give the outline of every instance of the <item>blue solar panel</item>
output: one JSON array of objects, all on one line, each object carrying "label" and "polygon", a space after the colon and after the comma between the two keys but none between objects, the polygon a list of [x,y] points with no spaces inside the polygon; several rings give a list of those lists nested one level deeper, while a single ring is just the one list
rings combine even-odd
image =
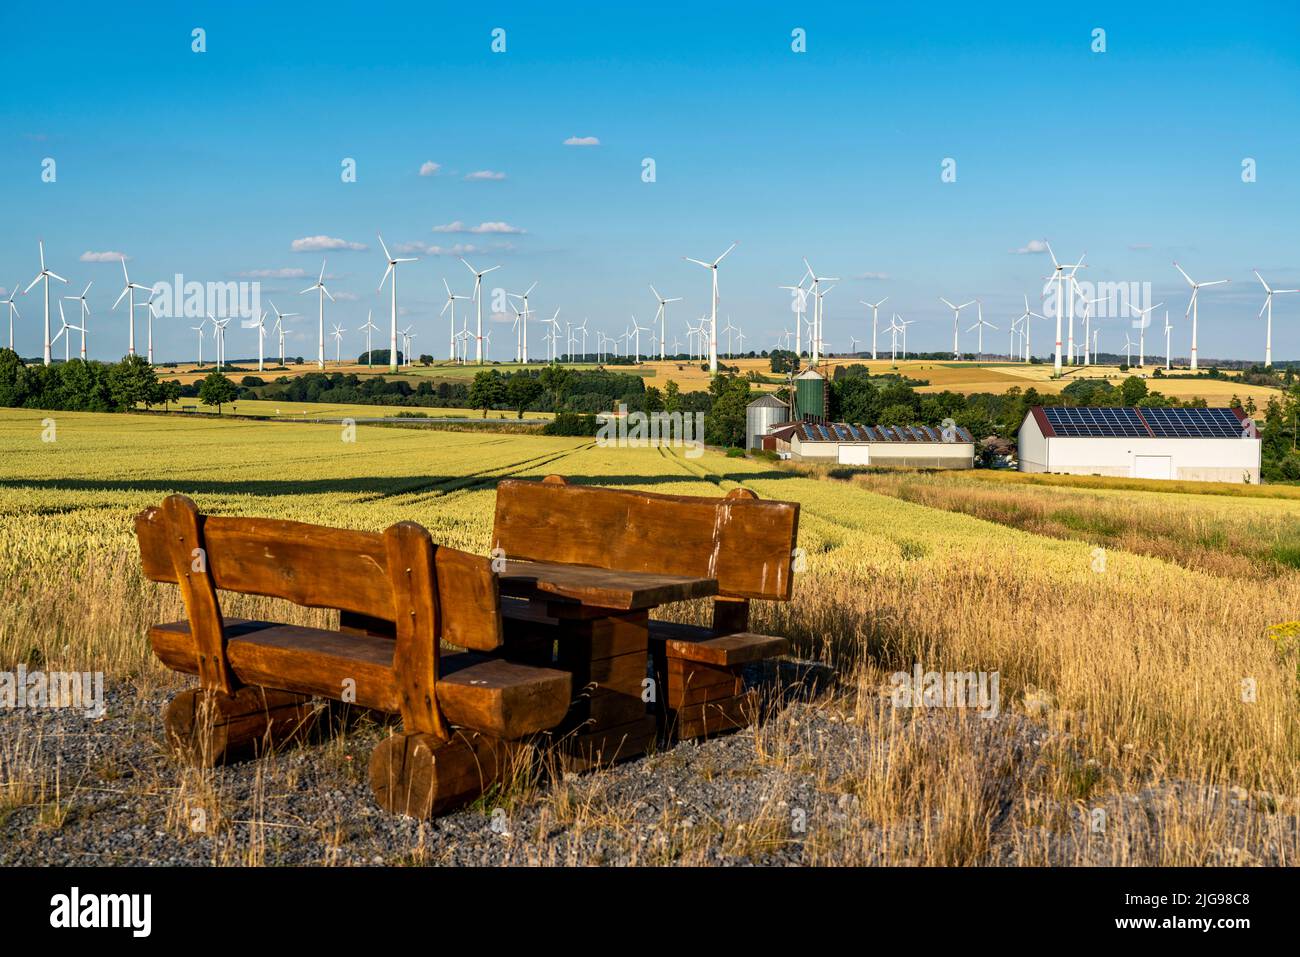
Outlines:
[{"label": "blue solar panel", "polygon": [[1237,438],[1242,436],[1245,427],[1233,410],[1225,408],[1142,408],[1139,414],[1157,437],[1220,438]]},{"label": "blue solar panel", "polygon": [[1133,408],[1104,408],[1048,406],[1043,411],[1056,435],[1063,437],[1146,437],[1151,435]]}]

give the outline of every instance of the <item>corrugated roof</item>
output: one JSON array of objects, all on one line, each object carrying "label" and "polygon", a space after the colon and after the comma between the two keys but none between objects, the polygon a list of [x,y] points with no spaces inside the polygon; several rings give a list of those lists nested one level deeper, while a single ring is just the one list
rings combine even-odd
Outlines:
[{"label": "corrugated roof", "polygon": [[748,404],[747,408],[777,408],[786,409],[788,405],[771,395],[764,395]]},{"label": "corrugated roof", "polygon": [[[877,426],[873,427],[844,423],[832,423],[822,424],[806,422],[790,427],[790,435],[798,435],[802,442],[862,443],[869,442],[944,443],[942,431],[928,426]],[[956,426],[954,442],[970,443],[974,441],[968,430]]]}]

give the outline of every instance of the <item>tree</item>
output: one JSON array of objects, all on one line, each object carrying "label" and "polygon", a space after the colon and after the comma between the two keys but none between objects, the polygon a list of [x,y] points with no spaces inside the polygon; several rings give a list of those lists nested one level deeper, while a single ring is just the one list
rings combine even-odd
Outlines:
[{"label": "tree", "polygon": [[711,383],[710,390],[715,396],[712,407],[706,417],[705,441],[709,444],[726,447],[743,446],[745,442],[746,408],[750,399],[749,382],[745,379],[717,375]]},{"label": "tree", "polygon": [[680,387],[675,381],[670,379],[665,383],[664,398],[664,409],[669,413],[680,411],[681,402],[680,395]]},{"label": "tree", "polygon": [[489,408],[502,403],[506,400],[506,386],[497,370],[484,370],[475,374],[469,391],[469,402],[471,407],[482,410],[485,419]]},{"label": "tree", "polygon": [[129,355],[110,368],[108,375],[108,388],[110,399],[119,410],[129,410],[140,404],[149,405],[157,401],[157,379],[155,371],[145,358],[139,355]]},{"label": "tree", "polygon": [[229,378],[214,370],[205,377],[199,387],[199,398],[203,405],[216,406],[220,415],[223,404],[231,402],[236,399],[238,392],[237,386]]},{"label": "tree", "polygon": [[1148,388],[1143,380],[1136,376],[1130,376],[1124,380],[1121,386],[1122,403],[1126,406],[1134,406],[1147,394]]},{"label": "tree", "polygon": [[523,373],[518,373],[511,376],[506,386],[506,396],[509,404],[517,410],[518,418],[522,419],[527,408],[540,397],[544,389],[540,381],[533,376]]},{"label": "tree", "polygon": [[159,383],[156,401],[163,402],[165,410],[169,410],[170,402],[179,402],[181,395],[181,386],[178,380],[170,380],[168,381]]},{"label": "tree", "polygon": [[648,414],[664,411],[664,403],[662,394],[657,387],[650,386],[646,388],[642,404],[642,411]]}]

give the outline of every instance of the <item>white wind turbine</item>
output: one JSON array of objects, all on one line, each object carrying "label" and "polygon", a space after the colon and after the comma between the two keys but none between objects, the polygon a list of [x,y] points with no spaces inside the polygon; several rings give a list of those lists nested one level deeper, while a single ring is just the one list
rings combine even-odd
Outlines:
[{"label": "white wind turbine", "polygon": [[585,362],[587,354],[586,349],[587,337],[588,333],[587,326],[588,318],[584,317],[582,324],[575,329],[575,340],[576,338],[576,333],[581,331],[582,337],[582,357]]},{"label": "white wind turbine", "polygon": [[536,287],[538,283],[535,281],[523,294],[508,294],[508,298],[519,299],[522,305],[522,334],[521,361],[526,364],[528,360],[528,345],[527,324],[532,314],[528,306],[528,298],[530,294]]},{"label": "white wind turbine", "polygon": [[198,326],[190,327],[192,331],[198,332],[198,357],[197,368],[202,368],[203,363],[202,354],[202,347],[204,336],[203,330],[208,321],[205,316]]},{"label": "white wind turbine", "polygon": [[726,355],[728,359],[732,358],[732,334],[737,329],[731,325],[729,314],[726,319],[726,323],[720,334],[727,335],[727,344]]},{"label": "white wind turbine", "polygon": [[1139,318],[1139,368],[1145,368],[1145,329],[1149,322],[1148,316],[1153,311],[1163,305],[1163,301],[1145,309],[1140,309],[1130,302],[1129,307],[1130,311],[1136,312]]},{"label": "white wind turbine", "polygon": [[975,304],[976,300],[970,300],[959,305],[956,305],[943,297],[939,297],[941,302],[953,311],[953,333],[954,337],[953,346],[953,350],[954,360],[960,360],[959,335],[959,319],[960,311],[970,305]]},{"label": "white wind turbine", "polygon": [[483,276],[499,268],[499,265],[481,271],[477,270],[462,257],[461,260],[475,276],[475,282],[473,296],[476,303],[477,315],[476,338],[476,362],[481,364],[483,359],[482,349],[483,331],[482,288],[481,281]]},{"label": "white wind turbine", "polygon": [[872,303],[865,301],[860,301],[860,303],[872,309],[872,359],[877,360],[877,341],[878,319],[878,309],[890,297],[886,297],[876,303]]},{"label": "white wind turbine", "polygon": [[658,304],[656,319],[658,320],[660,328],[659,340],[660,350],[660,361],[664,361],[665,357],[666,319],[666,303],[681,301],[681,297],[671,298],[663,298],[651,283],[650,288]]},{"label": "white wind turbine", "polygon": [[254,320],[246,320],[241,323],[241,327],[249,329],[256,329],[258,341],[258,369],[259,373],[263,371],[264,367],[264,342],[266,334],[265,322],[267,317],[267,312],[264,310],[259,318]]},{"label": "white wind turbine", "polygon": [[973,331],[978,330],[978,355],[982,361],[984,354],[982,340],[983,328],[987,327],[996,331],[997,327],[983,319],[982,314],[982,301],[977,299],[977,323],[966,331]]},{"label": "white wind turbine", "polygon": [[79,296],[65,296],[64,299],[74,300],[80,302],[81,316],[81,326],[77,327],[81,333],[81,358],[84,362],[87,357],[87,332],[90,313],[87,296],[89,290],[94,283],[90,281]]},{"label": "white wind turbine", "polygon": [[814,298],[814,315],[812,325],[810,348],[811,363],[815,365],[818,361],[822,347],[823,329],[823,310],[822,299],[829,289],[823,290],[819,287],[822,282],[838,282],[840,277],[818,276],[805,256],[803,260],[807,269],[807,274],[812,280],[811,292]]},{"label": "white wind turbine", "polygon": [[17,283],[10,289],[8,299],[4,300],[3,304],[8,306],[9,314],[9,349],[14,352],[14,319],[21,317],[14,300],[18,292]]},{"label": "white wind turbine", "polygon": [[385,281],[392,277],[391,287],[390,364],[390,372],[398,372],[397,345],[398,332],[397,327],[397,275],[396,268],[399,263],[419,261],[415,258],[394,258],[388,250],[382,239],[382,235],[376,233],[387,262],[387,268],[376,291],[381,291]]},{"label": "white wind turbine", "polygon": [[1027,324],[1027,320],[1022,317],[1017,317],[1012,320],[1009,327],[1009,342],[1008,361],[1014,361],[1017,354],[1016,344],[1016,334],[1024,335],[1021,327],[1022,323]]},{"label": "white wind turbine", "polygon": [[[368,309],[367,321],[360,331],[365,332],[366,338],[366,342],[367,364],[369,368],[373,368],[373,361],[371,333],[379,328],[372,322],[372,310]],[[453,342],[453,352],[451,357],[454,361],[454,339]]]},{"label": "white wind turbine", "polygon": [[[1059,376],[1062,372],[1062,329],[1064,306],[1063,300],[1065,293],[1063,285],[1067,278],[1073,282],[1074,273],[1083,266],[1083,255],[1076,264],[1061,264],[1056,258],[1049,242],[1043,241],[1052,259],[1054,271],[1051,277],[1045,277],[1048,281],[1057,283],[1056,308],[1056,337],[1054,359],[1054,375]],[[1071,350],[1073,339],[1073,294],[1070,298],[1070,332]],[[1064,274],[1067,268],[1071,270],[1068,277]]]},{"label": "white wind turbine", "polygon": [[720,263],[739,243],[733,242],[726,251],[710,263],[688,257],[683,257],[686,261],[694,263],[710,270],[712,283],[711,292],[711,316],[709,328],[709,370],[711,375],[717,374],[717,311],[719,300],[718,277],[718,267]]},{"label": "white wind turbine", "polygon": [[1131,349],[1133,344],[1127,330],[1125,336],[1126,366],[1132,367],[1131,358]]},{"label": "white wind turbine", "polygon": [[806,302],[808,291],[802,287],[807,275],[806,271],[796,286],[787,285],[778,287],[792,292],[794,311],[796,315],[795,346],[795,352],[797,356],[802,354],[802,329],[804,325],[803,317],[806,310]]},{"label": "white wind turbine", "polygon": [[153,304],[156,291],[151,289],[150,294],[144,303],[138,304],[134,308],[145,308],[147,313],[147,355],[150,366],[153,364],[153,353],[152,324],[154,320],[158,315],[157,311]]},{"label": "white wind turbine", "polygon": [[1190,369],[1195,372],[1198,368],[1198,353],[1197,342],[1198,324],[1197,305],[1199,290],[1206,287],[1229,283],[1228,279],[1197,283],[1185,272],[1175,260],[1174,265],[1192,288],[1186,316],[1190,314],[1192,322]]},{"label": "white wind turbine", "polygon": [[82,361],[85,361],[84,346],[84,329],[67,323],[61,299],[58,303],[61,327],[59,332],[54,336],[53,343],[57,343],[60,338],[64,338],[65,348],[65,365],[69,360],[69,354],[70,352],[68,331],[83,331],[83,336]]},{"label": "white wind turbine", "polygon": [[898,324],[898,314],[894,313],[889,326],[887,329],[891,334],[891,361],[896,363],[898,350],[898,333],[903,330]]},{"label": "white wind turbine", "polygon": [[1168,310],[1165,311],[1165,326],[1164,328],[1166,340],[1166,371],[1170,371],[1172,367],[1171,364],[1171,336],[1172,326],[1169,320]]},{"label": "white wind turbine", "polygon": [[405,361],[403,365],[411,366],[410,346],[410,342],[413,337],[411,331],[412,327],[410,326],[399,332],[402,340],[402,351]]},{"label": "white wind turbine", "polygon": [[214,334],[216,339],[217,359],[217,371],[220,372],[223,366],[225,357],[225,330],[230,321],[230,316],[225,319],[220,321],[213,319],[213,323],[215,327]]},{"label": "white wind turbine", "polygon": [[1267,311],[1265,360],[1264,364],[1266,368],[1272,366],[1271,351],[1272,303],[1274,295],[1294,293],[1300,292],[1300,289],[1282,289],[1274,290],[1267,284],[1256,268],[1254,273],[1266,292],[1266,298],[1258,316],[1264,316]]},{"label": "white wind turbine", "polygon": [[541,320],[547,324],[551,325],[552,329],[548,336],[550,345],[549,354],[551,363],[556,362],[556,350],[559,326],[558,317],[562,308],[557,307],[554,314],[550,320]]},{"label": "white wind turbine", "polygon": [[325,339],[323,311],[323,304],[326,297],[335,302],[334,298],[325,286],[323,282],[326,261],[323,257],[321,270],[317,282],[301,291],[300,294],[307,294],[314,290],[318,292],[319,307],[318,314],[318,369],[325,369]]},{"label": "white wind turbine", "polygon": [[901,316],[898,316],[898,323],[902,336],[902,357],[905,361],[907,357],[907,346],[906,342],[907,334],[907,327],[917,320],[903,320]]},{"label": "white wind turbine", "polygon": [[455,300],[469,300],[473,297],[453,293],[447,279],[443,277],[444,287],[447,293],[447,298],[440,315],[446,315],[450,308],[449,327],[449,358],[454,362],[457,358],[457,333],[455,329]]},{"label": "white wind turbine", "polygon": [[1109,300],[1109,296],[1083,300],[1084,308],[1082,319],[1084,324],[1083,339],[1084,349],[1083,362],[1085,366],[1089,365],[1096,359],[1089,351],[1089,347],[1091,328],[1091,317],[1092,307],[1097,303]]},{"label": "white wind turbine", "polygon": [[636,361],[639,365],[641,361],[641,356],[639,334],[642,331],[650,331],[650,327],[641,327],[634,314],[632,314],[632,327],[635,339],[635,347]]},{"label": "white wind turbine", "polygon": [[135,290],[147,291],[152,295],[153,287],[132,282],[129,278],[124,255],[121,260],[124,276],[124,287],[122,292],[114,303],[113,310],[120,304],[123,298],[127,298],[128,302],[129,332],[128,355],[135,355],[135,330],[134,311],[135,307],[134,296]]},{"label": "white wind turbine", "polygon": [[1024,295],[1024,300],[1025,310],[1020,319],[1023,324],[1024,332],[1023,331],[1025,349],[1024,352],[1024,362],[1029,363],[1031,358],[1030,319],[1037,318],[1047,320],[1046,316],[1033,312],[1029,306],[1027,295]]},{"label": "white wind turbine", "polygon": [[24,291],[24,295],[28,292],[39,282],[44,280],[44,365],[48,366],[52,364],[52,343],[50,335],[50,308],[49,279],[53,278],[66,284],[67,280],[47,268],[45,264],[43,249],[43,240],[39,240],[41,270]]},{"label": "white wind turbine", "polygon": [[336,364],[341,364],[341,344],[346,330],[336,323],[331,334],[336,342]]},{"label": "white wind turbine", "polygon": [[741,328],[737,327],[736,334],[737,342],[742,355],[744,354],[743,345],[745,335]]},{"label": "white wind turbine", "polygon": [[280,365],[284,367],[284,347],[285,331],[283,321],[284,319],[300,315],[296,313],[283,313],[275,306],[273,302],[269,303],[277,318],[275,326],[279,331],[280,359]]}]

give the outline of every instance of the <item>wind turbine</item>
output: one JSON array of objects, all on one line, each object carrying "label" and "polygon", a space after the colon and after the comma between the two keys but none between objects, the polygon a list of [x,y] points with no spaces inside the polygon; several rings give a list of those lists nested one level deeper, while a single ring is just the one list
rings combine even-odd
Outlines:
[{"label": "wind turbine", "polygon": [[1024,332],[1025,356],[1024,362],[1028,363],[1031,357],[1030,334],[1030,318],[1039,318],[1046,321],[1047,317],[1036,313],[1031,310],[1028,302],[1027,295],[1024,295],[1024,300],[1025,310],[1020,319],[1023,323]]},{"label": "wind turbine", "polygon": [[65,365],[69,360],[69,341],[67,335],[69,331],[83,331],[82,361],[85,361],[84,346],[84,330],[67,323],[61,299],[58,304],[61,326],[60,330],[53,339],[53,343],[57,343],[60,337],[64,339],[65,347]]},{"label": "wind turbine", "polygon": [[[1049,242],[1045,241],[1045,245],[1053,261],[1054,271],[1052,276],[1044,278],[1057,283],[1056,309],[1056,337],[1054,359],[1054,375],[1059,376],[1062,372],[1062,327],[1064,307],[1063,302],[1064,293],[1063,284],[1066,278],[1065,271],[1068,268],[1072,269],[1068,277],[1072,281],[1076,270],[1082,266],[1085,253],[1073,267],[1069,264],[1061,264],[1056,258]],[[1070,297],[1070,335],[1071,349],[1073,340],[1073,296]]]},{"label": "wind turbine", "polygon": [[376,291],[381,291],[385,281],[392,275],[391,290],[390,363],[390,372],[398,372],[397,347],[397,275],[396,268],[399,263],[419,261],[415,258],[393,258],[382,240],[382,235],[376,233],[387,261],[387,268]]},{"label": "wind turbine", "polygon": [[1139,319],[1139,368],[1145,368],[1145,329],[1148,322],[1148,315],[1163,304],[1162,302],[1145,309],[1140,309],[1130,303],[1129,309],[1138,313]]},{"label": "wind turbine", "polygon": [[1196,283],[1175,260],[1174,265],[1183,276],[1191,287],[1192,291],[1185,317],[1190,314],[1192,321],[1192,331],[1190,369],[1195,372],[1198,367],[1197,361],[1198,357],[1197,342],[1198,322],[1197,307],[1198,293],[1201,288],[1229,283],[1227,279],[1208,282]]},{"label": "wind turbine", "polygon": [[1166,339],[1166,371],[1171,371],[1171,346],[1170,342],[1172,327],[1169,321],[1168,310],[1165,311],[1165,328],[1164,328]]},{"label": "wind turbine", "polygon": [[457,358],[457,334],[455,328],[455,301],[459,299],[467,300],[473,297],[460,295],[453,293],[446,278],[443,277],[444,287],[447,293],[447,299],[439,316],[447,314],[449,308],[451,312],[449,319],[449,358],[454,362]]},{"label": "wind turbine", "polygon": [[321,270],[317,282],[301,291],[300,294],[307,294],[314,290],[318,291],[319,308],[318,317],[319,321],[318,350],[318,368],[324,370],[325,364],[324,339],[325,341],[323,310],[324,299],[328,297],[331,302],[335,302],[334,297],[328,291],[323,282],[323,277],[326,261],[323,257]]},{"label": "wind turbine", "polygon": [[550,354],[550,362],[554,363],[556,360],[556,341],[558,337],[558,330],[559,326],[558,319],[561,309],[557,307],[552,319],[542,321],[551,325],[552,329],[548,336],[550,345],[549,356]]},{"label": "wind turbine", "polygon": [[508,294],[508,298],[520,299],[523,308],[521,361],[526,364],[528,360],[527,322],[531,314],[528,305],[529,294],[535,289],[538,283],[535,281],[523,294]]},{"label": "wind turbine", "polygon": [[671,298],[663,298],[651,283],[650,288],[658,303],[656,319],[658,319],[660,326],[659,342],[660,346],[660,361],[665,361],[666,316],[666,304],[670,302],[681,301],[681,297]]},{"label": "wind turbine", "polygon": [[971,327],[966,331],[973,331],[978,330],[978,355],[982,361],[984,353],[982,342],[983,328],[987,327],[996,331],[997,327],[983,319],[982,314],[982,301],[977,299],[977,323]]},{"label": "wind turbine", "polygon": [[1131,367],[1131,349],[1133,344],[1126,330],[1125,335],[1126,365],[1127,366]]},{"label": "wind turbine", "polygon": [[128,300],[129,332],[128,355],[135,355],[134,293],[137,289],[153,293],[153,287],[130,282],[124,255],[121,259],[125,284],[122,292],[112,307],[114,311],[125,296]]},{"label": "wind turbine", "polygon": [[798,285],[792,286],[779,286],[778,288],[788,290],[796,294],[794,310],[796,314],[795,347],[795,356],[802,355],[802,330],[804,323],[803,317],[806,310],[806,299],[808,291],[803,288],[803,282],[807,277],[807,272],[801,277]]},{"label": "wind turbine", "polygon": [[1083,320],[1084,326],[1083,338],[1084,342],[1084,366],[1089,365],[1096,358],[1089,353],[1089,344],[1091,329],[1091,313],[1093,305],[1100,302],[1109,300],[1109,296],[1083,300],[1084,304]]},{"label": "wind turbine", "polygon": [[283,324],[283,319],[300,315],[296,313],[283,313],[275,306],[273,302],[269,303],[277,318],[275,326],[279,331],[280,357],[280,365],[284,367],[284,344],[285,332]]},{"label": "wind turbine", "polygon": [[477,270],[462,257],[461,260],[475,276],[475,282],[473,296],[476,302],[477,314],[476,341],[476,362],[481,364],[483,359],[482,351],[483,327],[481,291],[481,281],[483,276],[501,267],[498,265],[482,271]]},{"label": "wind turbine", "polygon": [[265,322],[268,313],[264,310],[259,318],[255,320],[247,320],[241,323],[242,328],[257,329],[258,347],[258,369],[259,373],[263,371],[264,367],[264,341],[266,333]]},{"label": "wind turbine", "polygon": [[586,349],[587,337],[588,333],[587,326],[588,318],[584,317],[582,324],[575,329],[575,339],[577,331],[582,333],[582,355],[585,362],[587,354]]},{"label": "wind turbine", "polygon": [[10,291],[8,299],[4,300],[3,304],[8,306],[9,312],[9,349],[14,352],[14,317],[21,318],[21,316],[14,301],[17,294],[19,295],[16,282],[14,286]]},{"label": "wind turbine", "polygon": [[147,353],[149,365],[153,364],[152,324],[158,313],[153,305],[153,300],[155,295],[155,291],[151,290],[150,294],[144,303],[135,305],[135,308],[145,308],[147,312]]},{"label": "wind turbine", "polygon": [[413,337],[411,334],[412,327],[408,325],[405,329],[400,331],[400,335],[403,343],[402,350],[405,360],[404,364],[408,366],[411,364],[410,349],[410,341]]},{"label": "wind turbine", "polygon": [[1015,343],[1015,338],[1017,334],[1023,335],[1023,331],[1019,328],[1022,323],[1027,323],[1027,320],[1022,317],[1017,317],[1012,320],[1009,327],[1009,341],[1008,362],[1014,361],[1017,351]]},{"label": "wind turbine", "polygon": [[[367,322],[360,331],[366,332],[366,342],[367,364],[369,368],[373,368],[373,356],[371,346],[371,335],[372,331],[377,331],[378,327],[372,322],[372,310],[368,309]],[[454,361],[454,340],[453,343],[453,353],[451,357]]]},{"label": "wind turbine", "polygon": [[741,328],[737,327],[736,332],[737,333],[736,337],[742,355],[744,354],[743,345],[745,335]]},{"label": "wind turbine", "polygon": [[220,372],[224,364],[225,352],[225,329],[231,320],[228,316],[226,319],[220,321],[213,319],[215,330],[214,334],[216,339],[217,355],[217,371]]},{"label": "wind turbine", "polygon": [[865,301],[860,301],[860,303],[872,309],[872,359],[877,360],[877,340],[878,318],[878,309],[890,297],[886,297],[875,304]]},{"label": "wind turbine", "polygon": [[970,300],[960,305],[956,305],[943,297],[939,297],[944,304],[953,311],[954,323],[953,330],[954,334],[953,353],[955,361],[960,360],[959,337],[959,315],[961,310],[972,304],[976,304],[976,300]]},{"label": "wind turbine", "polygon": [[899,316],[895,313],[892,317],[890,325],[887,330],[891,332],[891,362],[897,362],[898,340],[898,333],[903,329],[897,324]]},{"label": "wind turbine", "polygon": [[67,280],[47,268],[45,264],[43,249],[43,240],[39,240],[41,270],[24,291],[24,295],[28,292],[40,281],[44,279],[44,365],[48,366],[52,364],[52,342],[50,336],[50,310],[49,279],[53,278],[66,284]]},{"label": "wind turbine", "polygon": [[1271,353],[1272,299],[1276,295],[1300,292],[1300,289],[1283,289],[1273,290],[1264,280],[1256,268],[1254,273],[1266,292],[1266,298],[1258,316],[1263,316],[1267,311],[1265,360],[1264,364],[1266,368],[1272,366]]},{"label": "wind turbine", "polygon": [[917,320],[903,320],[901,316],[898,316],[898,325],[902,335],[902,358],[906,361],[907,355],[906,341],[907,333],[907,327]]},{"label": "wind turbine", "polygon": [[737,330],[731,324],[729,314],[726,319],[726,324],[721,332],[727,335],[727,347],[726,354],[728,359],[732,359],[732,340],[731,333]]},{"label": "wind turbine", "polygon": [[341,363],[341,344],[345,330],[340,325],[334,324],[332,334],[336,341],[336,364]]},{"label": "wind turbine", "polygon": [[710,263],[687,257],[683,257],[686,261],[691,262],[711,270],[712,287],[711,296],[711,316],[709,330],[709,370],[711,375],[717,375],[717,309],[719,301],[718,278],[718,267],[720,263],[739,243],[733,242],[726,251]]},{"label": "wind turbine", "polygon": [[87,297],[88,292],[93,284],[93,280],[87,284],[80,296],[65,296],[64,299],[76,300],[80,303],[81,313],[81,326],[77,327],[81,333],[81,358],[84,362],[87,357],[86,339],[90,312]]},{"label": "wind turbine", "polygon": [[202,358],[202,346],[204,335],[203,330],[208,320],[205,316],[198,326],[190,327],[192,331],[198,332],[198,359],[197,368],[202,368],[203,363]]},{"label": "wind turbine", "polygon": [[814,297],[814,314],[810,344],[811,364],[817,364],[820,355],[822,340],[823,308],[822,299],[828,290],[822,291],[819,286],[823,282],[838,282],[840,277],[818,276],[811,266],[808,260],[804,256],[803,261],[812,280],[811,292]]}]

